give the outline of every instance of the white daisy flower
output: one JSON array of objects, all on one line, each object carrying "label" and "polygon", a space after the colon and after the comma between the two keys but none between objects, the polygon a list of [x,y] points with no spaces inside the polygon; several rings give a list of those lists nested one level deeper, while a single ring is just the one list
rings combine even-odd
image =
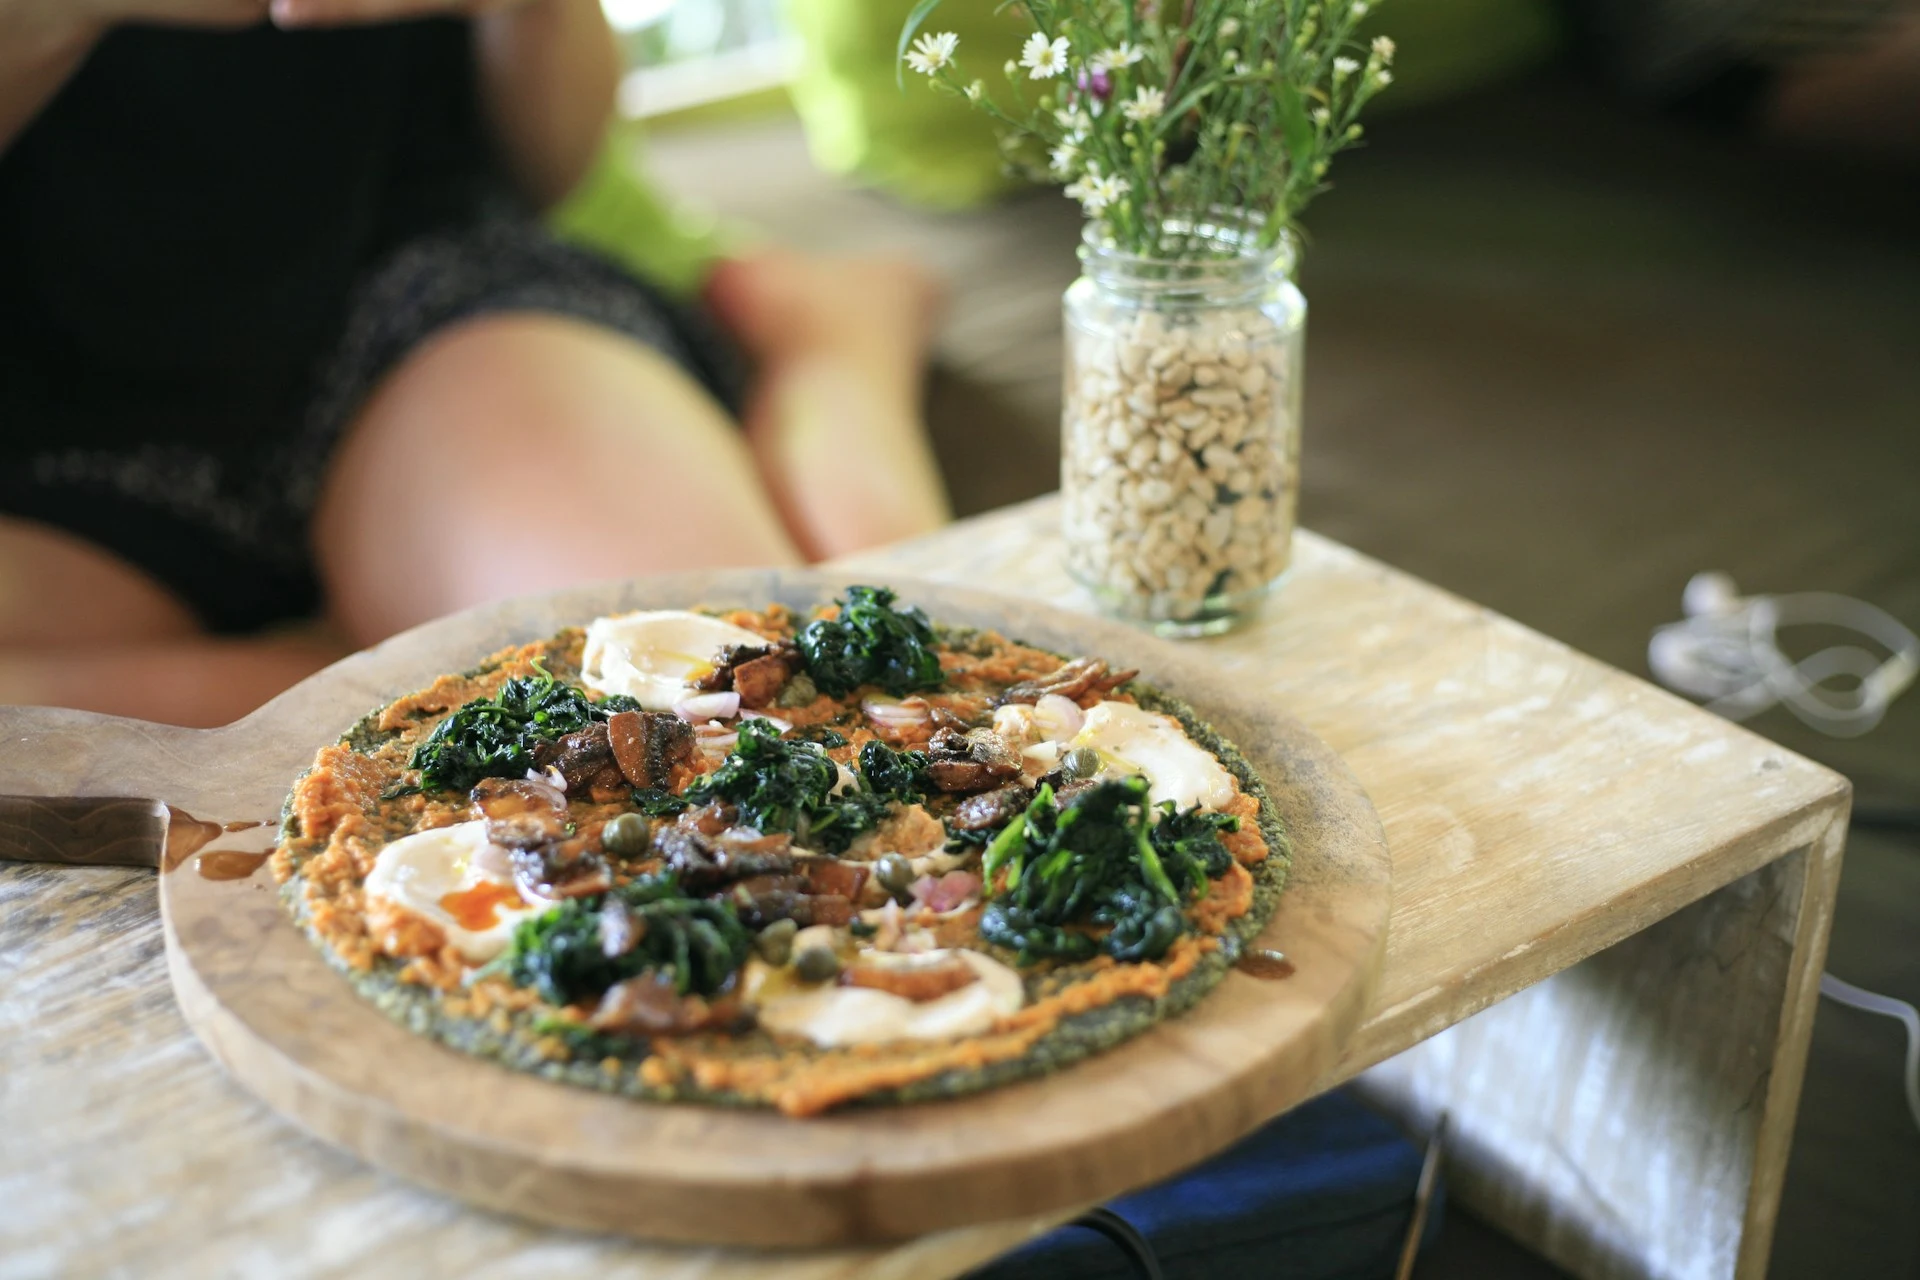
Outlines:
[{"label": "white daisy flower", "polygon": [[1072,172],[1080,157],[1079,147],[1070,139],[1056,146],[1050,154],[1050,166],[1053,172],[1064,177]]},{"label": "white daisy flower", "polygon": [[1077,181],[1064,188],[1064,193],[1078,201],[1087,215],[1096,216],[1130,190],[1130,185],[1124,178],[1100,175],[1097,165],[1089,164],[1086,173]]},{"label": "white daisy flower", "polygon": [[1385,35],[1375,37],[1371,44],[1371,50],[1382,62],[1389,61],[1394,57],[1396,50],[1394,42]]},{"label": "white daisy flower", "polygon": [[952,32],[945,32],[937,34],[924,33],[919,36],[910,51],[905,55],[907,63],[915,72],[930,76],[951,64],[959,41],[957,34]]},{"label": "white daisy flower", "polygon": [[1095,186],[1101,209],[1116,203],[1130,191],[1130,181],[1117,175],[1107,175],[1097,179]]},{"label": "white daisy flower", "polygon": [[1143,50],[1131,42],[1122,42],[1113,48],[1095,55],[1090,64],[1093,70],[1111,72],[1122,68],[1134,66],[1142,61],[1145,55]]},{"label": "white daisy flower", "polygon": [[1035,32],[1028,39],[1022,49],[1020,64],[1029,69],[1029,78],[1037,80],[1051,78],[1061,74],[1065,69],[1070,46],[1065,37],[1058,37],[1050,42],[1043,33]]},{"label": "white daisy flower", "polygon": [[1079,108],[1055,110],[1054,114],[1056,121],[1074,138],[1084,137],[1091,129],[1091,120],[1086,111]]},{"label": "white daisy flower", "polygon": [[1332,63],[1336,77],[1344,77],[1358,71],[1360,64],[1352,57],[1341,56],[1335,58]]},{"label": "white daisy flower", "polygon": [[1129,119],[1140,124],[1156,119],[1164,113],[1166,105],[1165,93],[1160,88],[1141,86],[1136,91],[1134,99],[1122,105],[1122,113]]}]

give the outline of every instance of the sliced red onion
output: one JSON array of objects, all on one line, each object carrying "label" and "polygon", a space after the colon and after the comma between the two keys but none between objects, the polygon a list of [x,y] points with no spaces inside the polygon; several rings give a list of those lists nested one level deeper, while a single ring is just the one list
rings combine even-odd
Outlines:
[{"label": "sliced red onion", "polygon": [[535,787],[551,794],[546,797],[556,808],[565,809],[567,803],[566,794],[566,781],[563,774],[554,766],[549,766],[544,773],[529,769],[524,779]]},{"label": "sliced red onion", "polygon": [[740,713],[740,719],[745,720],[759,720],[767,722],[783,733],[792,729],[792,723],[777,717],[756,711],[747,710]]},{"label": "sliced red onion", "polygon": [[863,712],[879,727],[899,730],[930,723],[933,709],[923,698],[913,697],[903,701],[882,695],[870,695],[861,702]]},{"label": "sliced red onion", "polygon": [[736,692],[693,694],[676,701],[672,709],[678,717],[690,723],[720,719],[730,719],[737,715],[740,709],[740,695]]},{"label": "sliced red onion", "polygon": [[704,753],[717,756],[724,755],[731,751],[737,742],[737,732],[715,723],[695,726],[696,746]]},{"label": "sliced red onion", "polygon": [[1084,714],[1076,703],[1058,694],[1044,694],[1034,704],[1034,724],[1042,738],[1051,741],[1066,741],[1078,734],[1084,723]]},{"label": "sliced red onion", "polygon": [[924,895],[919,894],[918,885],[915,886],[916,896],[920,896],[928,908],[937,913],[944,913],[957,909],[968,901],[980,890],[982,882],[978,876],[966,871],[951,871],[942,876],[936,884]]}]

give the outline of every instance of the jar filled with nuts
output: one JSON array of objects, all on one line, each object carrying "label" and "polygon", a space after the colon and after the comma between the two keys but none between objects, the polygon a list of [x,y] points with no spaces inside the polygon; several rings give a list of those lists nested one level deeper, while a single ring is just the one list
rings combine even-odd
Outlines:
[{"label": "jar filled with nuts", "polygon": [[1221,215],[1201,223],[1167,223],[1163,243],[1180,246],[1178,256],[1144,257],[1119,250],[1092,223],[1080,250],[1084,273],[1064,296],[1065,354],[1062,479],[1068,569],[1111,615],[1149,625],[1162,635],[1191,636],[1223,632],[1255,609],[1287,569],[1298,487],[1300,379],[1307,304],[1293,283],[1291,242],[1263,246],[1257,228]]}]

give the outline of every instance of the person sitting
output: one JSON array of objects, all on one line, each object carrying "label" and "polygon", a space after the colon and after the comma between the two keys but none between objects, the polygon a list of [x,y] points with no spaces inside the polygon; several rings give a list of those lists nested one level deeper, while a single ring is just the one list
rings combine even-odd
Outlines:
[{"label": "person sitting", "polygon": [[0,415],[10,456],[0,472],[0,703],[61,705],[203,726],[229,721],[340,655],[442,614],[507,596],[664,570],[796,563],[932,530],[949,512],[919,414],[920,382],[938,302],[934,281],[909,263],[876,259],[821,260],[772,249],[718,264],[699,307],[682,306],[599,256],[553,239],[537,220],[581,180],[608,130],[620,67],[598,0],[78,0],[0,0]]}]

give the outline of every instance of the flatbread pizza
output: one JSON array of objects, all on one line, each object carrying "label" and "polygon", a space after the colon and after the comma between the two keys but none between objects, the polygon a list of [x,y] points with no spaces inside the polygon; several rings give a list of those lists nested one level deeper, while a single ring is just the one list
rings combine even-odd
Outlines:
[{"label": "flatbread pizza", "polygon": [[1246,760],[1184,704],[1093,655],[1063,656],[984,631],[939,626],[883,588],[857,586],[809,617],[783,608],[658,610],[610,616],[498,654],[375,711],[318,755],[290,794],[272,865],[293,918],[364,996],[415,1031],[513,1068],[647,1100],[777,1108],[790,1115],[954,1096],[1062,1068],[1183,1012],[1215,985],[1272,914],[1287,871],[1287,848],[1272,800]]}]

